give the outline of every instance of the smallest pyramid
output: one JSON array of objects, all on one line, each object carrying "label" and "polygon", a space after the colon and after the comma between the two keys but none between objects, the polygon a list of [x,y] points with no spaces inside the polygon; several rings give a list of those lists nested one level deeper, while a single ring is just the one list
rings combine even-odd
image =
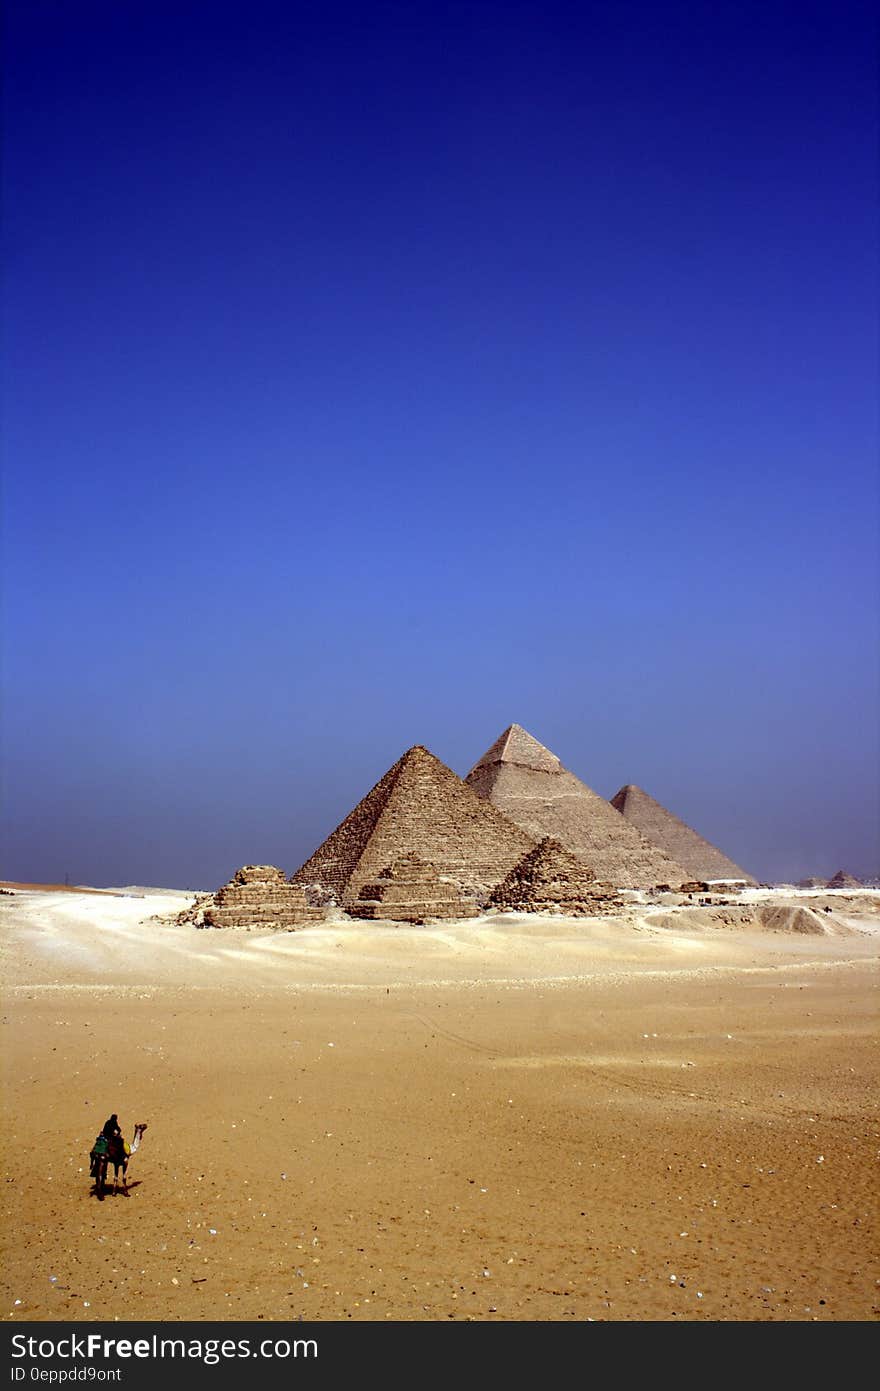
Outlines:
[{"label": "smallest pyramid", "polygon": [[862,887],[861,881],[848,873],[841,869],[832,878],[827,881],[826,887],[830,889],[839,888],[858,888]]},{"label": "smallest pyramid", "polygon": [[796,887],[806,889],[826,888],[829,884],[824,878],[811,876],[797,881]]},{"label": "smallest pyramid", "polygon": [[375,882],[362,886],[358,898],[347,903],[349,916],[368,919],[384,919],[421,924],[432,919],[461,919],[477,916],[476,901],[463,895],[455,884],[441,878],[435,866],[423,860],[411,851],[380,872]]},{"label": "smallest pyramid", "polygon": [[661,848],[687,870],[695,881],[734,880],[754,884],[754,878],[717,848],[638,786],[629,784],[621,788],[611,800],[611,804],[648,839]]},{"label": "smallest pyramid", "polygon": [[592,871],[582,859],[565,849],[560,842],[545,836],[535,849],[526,854],[495,889],[490,901],[493,906],[509,911],[557,914],[567,916],[592,916],[610,911],[622,904],[622,898],[611,885],[597,882]]},{"label": "smallest pyramid", "polygon": [[289,930],[325,916],[323,910],[309,907],[304,890],[287,879],[280,868],[264,865],[246,865],[239,869],[229,882],[212,895],[202,897],[180,915],[180,921],[193,922],[198,926],[224,928],[272,928]]}]

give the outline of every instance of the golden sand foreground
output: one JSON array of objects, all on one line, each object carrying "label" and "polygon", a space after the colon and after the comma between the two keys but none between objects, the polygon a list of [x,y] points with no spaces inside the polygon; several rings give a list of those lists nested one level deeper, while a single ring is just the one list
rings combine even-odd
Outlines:
[{"label": "golden sand foreground", "polygon": [[[150,919],[182,905],[180,896],[137,898],[22,892],[3,899],[3,1268],[0,1304],[5,1320],[362,1319],[449,1320],[865,1320],[877,1317],[880,1130],[877,1113],[878,896],[861,895],[849,937],[746,932],[642,915],[591,921],[491,917],[429,929],[340,922],[284,934],[203,931]],[[150,1127],[129,1172],[130,1193],[97,1200],[88,1175],[88,1149],[109,1112],[117,1111],[127,1136],[138,1120]]]}]

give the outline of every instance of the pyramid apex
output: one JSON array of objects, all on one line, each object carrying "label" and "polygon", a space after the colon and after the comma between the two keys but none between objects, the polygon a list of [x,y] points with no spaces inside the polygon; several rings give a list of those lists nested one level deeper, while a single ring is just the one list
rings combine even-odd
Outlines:
[{"label": "pyramid apex", "polygon": [[622,813],[629,800],[642,799],[653,801],[637,784],[629,783],[621,786],[610,800],[611,805]]},{"label": "pyramid apex", "polygon": [[560,771],[562,765],[557,757],[519,724],[511,723],[491,746],[471,771],[501,763],[514,764],[528,768],[551,772]]},{"label": "pyramid apex", "polygon": [[440,761],[434,753],[423,744],[417,744],[408,748],[402,753],[394,766],[399,769],[411,763],[416,763],[428,761]]}]

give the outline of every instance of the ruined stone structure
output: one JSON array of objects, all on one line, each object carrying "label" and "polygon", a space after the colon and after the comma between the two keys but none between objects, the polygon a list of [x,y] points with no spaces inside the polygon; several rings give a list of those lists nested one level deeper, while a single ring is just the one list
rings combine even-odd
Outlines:
[{"label": "ruined stone structure", "polygon": [[808,889],[819,888],[824,888],[828,887],[828,882],[823,878],[813,876],[797,881],[796,887]]},{"label": "ruined stone structure", "polygon": [[648,839],[661,848],[687,870],[686,878],[697,880],[733,880],[754,884],[755,880],[721,851],[636,785],[628,784],[621,788],[611,800],[611,804]]},{"label": "ruined stone structure", "polygon": [[505,910],[527,913],[549,913],[567,916],[592,916],[618,910],[624,905],[621,896],[611,884],[597,882],[592,871],[579,857],[565,850],[558,841],[546,836],[533,851],[526,854],[493,892],[490,902],[494,906]]},{"label": "ruined stone structure", "polygon": [[414,746],[404,754],[291,878],[299,885],[323,885],[347,911],[359,898],[362,887],[376,882],[383,870],[411,852],[436,867],[437,872],[481,904],[514,864],[536,843],[533,838],[463,783],[461,779],[423,746]]},{"label": "ruined stone structure", "polygon": [[848,873],[841,869],[832,878],[827,881],[826,887],[833,889],[836,888],[862,888],[861,881]]},{"label": "ruined stone structure", "polygon": [[280,869],[273,866],[248,865],[239,869],[230,881],[215,894],[201,897],[181,915],[179,921],[193,922],[198,926],[224,928],[270,928],[290,930],[324,918],[324,910],[310,907],[302,888],[291,883]]},{"label": "ruined stone structure", "polygon": [[441,878],[435,866],[410,853],[382,871],[375,882],[363,885],[357,898],[348,900],[348,911],[352,917],[371,919],[386,919],[420,924],[437,919],[461,919],[476,916],[478,909],[474,900],[463,895],[454,883]]},{"label": "ruined stone structure", "polygon": [[537,841],[549,836],[587,863],[598,877],[618,887],[651,887],[657,883],[678,884],[692,877],[675,859],[652,843],[614,807],[563,767],[558,758],[518,725],[510,725],[466,777],[467,784]]}]

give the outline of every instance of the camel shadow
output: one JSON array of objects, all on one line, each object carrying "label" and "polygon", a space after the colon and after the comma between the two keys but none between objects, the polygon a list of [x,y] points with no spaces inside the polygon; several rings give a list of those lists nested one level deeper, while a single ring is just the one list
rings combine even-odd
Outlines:
[{"label": "camel shadow", "polygon": [[106,1184],[101,1192],[97,1187],[93,1186],[89,1196],[94,1197],[101,1201],[108,1197],[112,1198],[121,1196],[126,1198],[130,1196],[131,1190],[141,1185],[142,1180],[133,1180],[127,1184],[127,1188],[119,1187],[114,1189],[111,1183]]}]

